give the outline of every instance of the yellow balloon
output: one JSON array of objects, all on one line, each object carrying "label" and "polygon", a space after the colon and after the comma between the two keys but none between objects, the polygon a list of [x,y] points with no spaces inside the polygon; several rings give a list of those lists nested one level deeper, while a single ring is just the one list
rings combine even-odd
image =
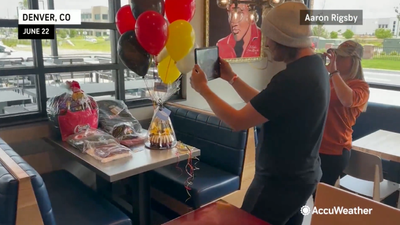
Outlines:
[{"label": "yellow balloon", "polygon": [[184,20],[177,20],[169,25],[168,30],[169,34],[166,46],[168,53],[175,62],[176,62],[182,59],[190,52],[193,47],[195,43],[195,33],[193,28],[191,24]]},{"label": "yellow balloon", "polygon": [[165,59],[160,62],[157,67],[158,71],[158,74],[163,83],[168,84],[166,85],[171,84],[176,81],[179,77],[181,73],[180,72],[176,66],[176,64],[174,60],[168,55]]}]

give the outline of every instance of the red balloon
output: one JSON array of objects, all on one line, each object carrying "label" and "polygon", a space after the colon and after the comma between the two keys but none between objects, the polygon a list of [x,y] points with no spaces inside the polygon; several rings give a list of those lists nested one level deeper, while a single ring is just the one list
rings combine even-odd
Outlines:
[{"label": "red balloon", "polygon": [[165,46],[168,38],[168,24],[162,15],[157,12],[153,11],[146,11],[137,18],[135,30],[137,39],[141,45],[149,54],[154,55],[158,55],[162,50]]},{"label": "red balloon", "polygon": [[130,5],[123,5],[118,11],[115,19],[118,32],[122,35],[123,34],[128,31],[135,30],[135,25],[136,21],[133,15],[131,10]]},{"label": "red balloon", "polygon": [[169,23],[171,23],[177,20],[184,20],[190,22],[194,16],[196,7],[195,0],[165,0],[165,13]]}]

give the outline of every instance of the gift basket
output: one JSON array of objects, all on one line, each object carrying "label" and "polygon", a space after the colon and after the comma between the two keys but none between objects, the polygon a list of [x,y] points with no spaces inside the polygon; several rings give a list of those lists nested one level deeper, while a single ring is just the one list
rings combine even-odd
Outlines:
[{"label": "gift basket", "polygon": [[123,158],[131,156],[131,150],[128,148],[122,145],[112,136],[102,131],[97,129],[90,128],[86,130],[72,135],[67,138],[67,143],[76,148],[82,152],[87,154],[98,160],[103,163],[109,162],[114,160]]},{"label": "gift basket", "polygon": [[133,147],[139,145],[144,144],[145,140],[147,136],[147,132],[141,128],[142,127],[137,119],[135,119],[124,102],[119,100],[102,100],[97,102],[99,109],[99,127],[107,133],[112,135],[115,138],[119,140],[122,145],[129,147]]},{"label": "gift basket", "polygon": [[[156,107],[154,113],[152,120],[149,127],[148,136],[145,146],[150,149],[160,150],[165,149],[170,149],[176,146],[177,141],[173,127],[169,116],[170,112],[163,104],[175,93],[179,90],[180,82],[180,78],[171,84],[167,84],[163,83],[160,79],[155,78],[152,82],[153,82],[153,88],[148,88],[149,93]],[[146,84],[150,82],[149,80],[145,80]]]},{"label": "gift basket", "polygon": [[90,128],[98,129],[98,108],[97,104],[93,98],[87,95],[82,91],[78,82],[74,81],[66,83],[66,91],[64,94],[51,98],[47,102],[47,113],[52,126],[58,134],[60,134],[63,141],[65,141],[67,137],[73,134],[78,133]]}]

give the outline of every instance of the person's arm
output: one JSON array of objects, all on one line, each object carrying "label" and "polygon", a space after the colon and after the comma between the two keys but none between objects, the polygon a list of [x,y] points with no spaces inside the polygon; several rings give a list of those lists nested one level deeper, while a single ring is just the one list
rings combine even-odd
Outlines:
[{"label": "person's arm", "polygon": [[243,100],[243,101],[247,103],[258,94],[261,92],[259,91],[254,88],[250,86],[241,79],[236,75],[230,83],[232,84],[232,86],[239,95]]},{"label": "person's arm", "polygon": [[369,90],[368,85],[364,82],[361,81],[357,83],[361,84],[363,85],[357,85],[353,87],[350,86],[346,84],[346,83],[341,77],[339,73],[335,73],[332,77],[332,82],[337,96],[341,103],[344,107],[357,107],[363,105],[368,101],[369,95]]},{"label": "person's arm", "polygon": [[219,118],[234,130],[236,131],[243,130],[262,124],[291,112],[300,106],[305,98],[304,88],[299,87],[297,83],[285,80],[285,82],[272,79],[267,88],[262,91],[253,98],[240,110],[236,110],[221,99],[207,87],[200,93],[205,99],[214,113]]},{"label": "person's arm", "polygon": [[200,93],[207,102],[212,110],[216,116],[229,126],[235,131],[245,130],[251,127],[253,127],[268,121],[269,120],[256,111],[250,103],[247,103],[245,107],[240,110],[235,109],[216,95],[211,89],[207,87]]}]

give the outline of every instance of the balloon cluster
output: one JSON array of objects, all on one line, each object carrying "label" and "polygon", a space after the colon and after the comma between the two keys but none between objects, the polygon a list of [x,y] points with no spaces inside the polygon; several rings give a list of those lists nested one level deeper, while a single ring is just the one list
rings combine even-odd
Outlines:
[{"label": "balloon cluster", "polygon": [[194,66],[195,31],[189,22],[193,18],[195,11],[195,0],[131,0],[130,5],[126,5],[120,8],[116,15],[116,24],[118,31],[121,35],[118,44],[118,54],[123,63],[131,70],[140,76],[145,77],[154,59],[157,66],[159,78],[166,84],[171,84],[180,77],[181,73],[188,73]]}]

